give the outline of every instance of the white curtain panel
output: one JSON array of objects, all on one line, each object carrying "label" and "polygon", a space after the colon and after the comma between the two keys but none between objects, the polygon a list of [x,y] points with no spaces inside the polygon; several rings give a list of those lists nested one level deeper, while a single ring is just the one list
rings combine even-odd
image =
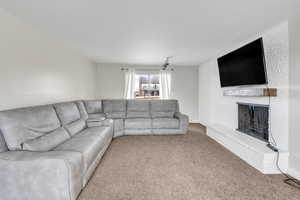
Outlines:
[{"label": "white curtain panel", "polygon": [[163,99],[170,99],[171,89],[171,84],[172,72],[168,70],[161,70],[160,73],[160,98]]},{"label": "white curtain panel", "polygon": [[127,99],[133,99],[134,97],[135,81],[135,70],[131,68],[130,67],[127,71],[126,69],[125,76],[125,85],[124,98]]}]

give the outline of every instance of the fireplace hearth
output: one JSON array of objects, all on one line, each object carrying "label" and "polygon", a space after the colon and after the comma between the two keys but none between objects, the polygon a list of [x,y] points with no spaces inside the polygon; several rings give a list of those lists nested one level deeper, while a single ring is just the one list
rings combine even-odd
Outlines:
[{"label": "fireplace hearth", "polygon": [[242,103],[238,102],[238,126],[237,130],[240,132],[244,133],[251,136],[266,142],[268,142],[269,136],[269,106],[267,105],[256,104]]}]

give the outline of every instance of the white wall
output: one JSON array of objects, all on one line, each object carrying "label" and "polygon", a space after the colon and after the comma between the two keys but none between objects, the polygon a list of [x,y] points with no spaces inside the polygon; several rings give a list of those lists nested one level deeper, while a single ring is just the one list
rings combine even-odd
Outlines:
[{"label": "white wall", "polygon": [[[223,53],[226,53],[261,36],[263,37],[264,44],[269,87],[273,87],[278,89],[278,96],[271,99],[271,131],[278,144],[279,148],[283,150],[288,150],[288,86],[289,82],[288,43],[288,23],[286,22],[277,26],[262,34],[260,34]],[[206,125],[215,124],[220,124],[232,129],[237,129],[238,116],[237,115],[238,112],[236,102],[242,102],[264,104],[268,104],[268,97],[253,97],[249,98],[243,97],[233,97],[223,96],[222,93],[224,89],[221,89],[216,58],[214,58],[200,65],[199,70],[199,116],[200,122]]]},{"label": "white wall", "polygon": [[[171,98],[179,100],[180,109],[183,113],[187,114],[192,122],[198,122],[198,67],[194,66],[173,66],[174,69],[172,81],[172,85]],[[97,69],[97,98],[123,98],[125,81],[124,78],[124,72],[120,70],[123,67],[128,67],[128,66],[136,68],[153,69],[159,70],[162,67],[158,66],[149,66],[118,64],[111,64],[99,63]]]},{"label": "white wall", "polygon": [[294,9],[293,15],[290,18],[289,22],[290,56],[290,92],[289,101],[290,105],[289,106],[289,122],[290,120],[289,129],[289,140],[290,144],[289,146],[290,152],[289,163],[290,173],[300,179],[300,14],[299,12],[300,2],[296,0],[294,0],[292,6]]},{"label": "white wall", "polygon": [[0,95],[0,110],[31,105],[44,104],[61,101],[86,98],[94,98],[95,94],[95,73],[96,67],[91,61],[72,50],[67,48],[60,42],[47,36],[36,30],[30,25],[22,23],[21,21],[0,9]]},{"label": "white wall", "polygon": [[113,99],[123,98],[124,91],[125,85],[125,79],[124,72],[120,69],[126,65],[116,64],[109,64],[99,63],[97,66],[97,70],[96,75],[97,79],[96,94],[97,98],[104,99],[114,98]]},{"label": "white wall", "polygon": [[175,66],[174,69],[172,84],[171,98],[173,99],[177,99],[179,101],[180,109],[184,114],[186,114],[190,117],[190,121],[193,122],[199,122],[198,113],[198,67],[186,66]]}]

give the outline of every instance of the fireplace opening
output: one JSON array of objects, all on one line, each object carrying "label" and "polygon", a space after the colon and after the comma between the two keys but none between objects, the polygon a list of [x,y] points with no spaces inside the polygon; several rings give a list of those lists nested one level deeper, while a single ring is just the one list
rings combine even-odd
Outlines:
[{"label": "fireplace opening", "polygon": [[241,132],[254,137],[263,141],[268,142],[269,138],[269,106],[267,105],[255,104],[242,103],[238,102],[238,126],[237,130]]}]

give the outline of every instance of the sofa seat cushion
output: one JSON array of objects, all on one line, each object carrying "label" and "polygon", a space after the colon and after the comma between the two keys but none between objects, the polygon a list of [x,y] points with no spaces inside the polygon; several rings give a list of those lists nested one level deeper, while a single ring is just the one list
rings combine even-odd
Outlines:
[{"label": "sofa seat cushion", "polygon": [[104,119],[106,120],[98,121],[87,121],[87,127],[97,127],[106,126],[111,127],[112,131],[113,129],[113,119]]},{"label": "sofa seat cushion", "polygon": [[96,127],[86,128],[86,129],[75,136],[73,137],[76,138],[99,138],[99,136],[107,135],[108,137],[111,136],[112,138],[112,132],[111,127],[107,126],[103,126],[101,127],[100,126]]},{"label": "sofa seat cushion", "polygon": [[178,129],[179,127],[179,120],[175,118],[154,118],[156,119],[152,119],[152,128],[155,129]]},{"label": "sofa seat cushion", "polygon": [[0,112],[0,129],[4,137],[6,143],[9,150],[22,150],[21,144],[29,140],[39,137],[56,129],[60,127],[60,122],[54,109],[50,104],[45,106],[40,106],[32,107],[3,111]]},{"label": "sofa seat cushion", "polygon": [[110,128],[111,127],[91,127],[93,128],[88,128],[78,134],[69,140],[55,148],[56,151],[60,150],[61,151],[74,151],[82,153],[83,159],[84,168],[84,172],[87,172],[86,171],[96,158],[99,153],[104,146],[105,148],[105,144],[111,140],[112,136],[112,132]]},{"label": "sofa seat cushion", "polygon": [[125,129],[151,129],[151,118],[145,119],[141,118],[137,118],[135,119],[125,119]]},{"label": "sofa seat cushion", "polygon": [[27,141],[22,144],[22,148],[23,150],[34,151],[47,151],[51,150],[60,144],[64,142],[69,139],[71,138],[65,129],[60,127],[56,130],[52,132],[46,134],[40,137],[30,140]]},{"label": "sofa seat cushion", "polygon": [[70,136],[74,136],[75,135],[81,131],[86,128],[86,121],[82,119],[78,120],[74,122],[71,122],[71,123],[64,126],[70,135]]},{"label": "sofa seat cushion", "polygon": [[175,113],[178,112],[178,104],[177,100],[152,100],[151,103],[151,117],[154,118],[173,118]]},{"label": "sofa seat cushion", "polygon": [[150,102],[147,100],[128,100],[127,103],[127,118],[150,118]]}]

